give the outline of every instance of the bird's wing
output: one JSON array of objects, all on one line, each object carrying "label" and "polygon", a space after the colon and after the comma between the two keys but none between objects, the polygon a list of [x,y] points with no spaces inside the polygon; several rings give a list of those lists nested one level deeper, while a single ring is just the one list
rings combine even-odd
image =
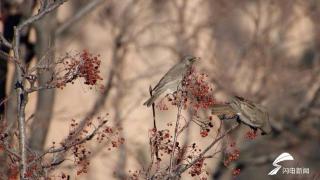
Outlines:
[{"label": "bird's wing", "polygon": [[230,104],[231,107],[236,111],[239,116],[241,121],[250,126],[258,128],[262,126],[261,119],[260,121],[257,117],[259,116],[255,110],[255,108],[256,108],[254,104],[249,102],[249,101],[242,99],[237,99],[237,97],[234,98]]},{"label": "bird's wing", "polygon": [[269,115],[267,111],[264,107],[261,107],[262,112],[262,116],[261,119],[263,122],[263,124],[261,128],[265,133],[269,133],[273,130],[271,130],[271,125],[269,119]]},{"label": "bird's wing", "polygon": [[181,62],[175,65],[170,69],[169,70],[160,80],[157,85],[153,88],[153,91],[157,91],[169,82],[176,79],[181,78],[183,74],[187,69],[183,62]]},{"label": "bird's wing", "polygon": [[[256,103],[252,103],[247,101],[245,103],[241,103],[241,107],[243,110],[243,112],[247,112],[248,115],[249,113],[251,117],[249,117],[247,118],[251,121],[249,122],[256,127],[260,127],[263,126],[264,122],[264,115],[265,115],[264,111],[259,108],[260,107],[255,104]],[[245,115],[247,114],[243,113],[244,116],[247,116]]]}]

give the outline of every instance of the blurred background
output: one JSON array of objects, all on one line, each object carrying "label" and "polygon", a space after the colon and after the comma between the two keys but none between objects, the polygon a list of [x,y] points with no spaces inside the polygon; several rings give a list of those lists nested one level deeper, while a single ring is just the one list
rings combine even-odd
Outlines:
[{"label": "blurred background", "polygon": [[[148,132],[152,127],[152,111],[141,104],[149,97],[148,89],[150,84],[154,86],[167,70],[185,55],[191,54],[202,58],[196,65],[198,71],[206,73],[214,88],[214,92],[217,99],[225,100],[228,93],[236,94],[261,104],[268,110],[274,131],[272,135],[258,137],[250,142],[243,137],[248,128],[242,127],[230,136],[236,143],[240,150],[240,159],[232,166],[241,168],[241,173],[236,179],[310,179],[320,176],[320,25],[320,0],[314,0],[188,0],[70,0],[62,5],[58,10],[44,17],[23,33],[21,44],[23,59],[32,66],[48,52],[52,55],[47,61],[53,61],[66,53],[86,49],[93,53],[101,55],[103,82],[105,89],[101,92],[98,88],[91,90],[79,82],[62,90],[50,90],[32,94],[27,107],[27,117],[33,116],[28,124],[29,145],[33,150],[41,151],[54,141],[58,142],[68,134],[70,119],[81,119],[89,114],[94,115],[110,113],[110,123],[124,130],[120,133],[127,141],[116,151],[109,151],[101,145],[92,144],[93,154],[88,173],[77,178],[70,163],[65,163],[58,171],[71,172],[71,179],[125,179],[129,170],[139,170],[147,167],[149,159],[149,145]],[[6,39],[11,40],[13,26],[37,12],[39,1],[29,0],[1,0],[1,31]],[[5,105],[1,105],[0,114],[10,123],[16,120],[16,103],[13,91],[14,67],[0,56],[0,99],[11,97]],[[309,176],[290,175],[266,176],[273,169],[272,162],[281,152],[289,152],[295,159],[294,167],[303,167],[311,169]],[[208,162],[208,169],[213,179],[232,179],[231,168],[225,168],[220,155]],[[165,127],[167,123],[175,121],[176,109],[158,113],[158,128]],[[199,142],[199,127],[195,126],[189,129],[189,138]],[[39,81],[45,82],[51,72],[42,74]],[[1,50],[10,53],[5,47],[1,45]],[[192,179],[188,175],[182,179]]]}]

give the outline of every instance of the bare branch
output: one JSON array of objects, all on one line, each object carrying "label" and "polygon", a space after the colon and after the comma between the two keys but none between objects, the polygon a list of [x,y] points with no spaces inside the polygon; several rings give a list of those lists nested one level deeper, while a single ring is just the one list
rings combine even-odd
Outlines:
[{"label": "bare branch", "polygon": [[53,1],[55,2],[51,4],[46,6],[44,9],[39,11],[39,13],[31,17],[24,21],[20,24],[17,26],[17,30],[19,31],[23,28],[40,19],[45,15],[53,11],[59,7],[61,5],[67,1],[68,0],[55,0],[57,1]]},{"label": "bare branch", "polygon": [[19,147],[21,156],[20,167],[20,179],[25,179],[24,177],[27,171],[26,165],[27,161],[26,143],[26,139],[25,118],[25,109],[27,102],[27,94],[24,90],[23,83],[23,76],[24,72],[23,70],[25,66],[23,65],[23,61],[20,61],[19,47],[20,33],[18,28],[14,28],[14,48],[13,46],[14,55],[15,59],[16,59],[21,62],[20,67],[16,64],[17,81],[16,84],[17,91],[18,105],[18,116],[19,136]]},{"label": "bare branch", "polygon": [[12,48],[12,44],[7,40],[5,38],[1,32],[0,34],[0,43],[11,49]]},{"label": "bare branch", "polygon": [[[62,143],[64,144],[60,147],[56,148],[50,148],[44,152],[32,161],[29,164],[28,162],[28,167],[32,166],[35,163],[42,159],[45,155],[50,154],[59,153],[63,153],[67,151],[71,148],[78,145],[82,144],[92,139],[98,132],[98,131],[109,121],[105,120],[93,131],[88,135],[81,139],[77,141],[73,141]],[[61,161],[61,159],[59,159],[55,161],[50,164],[57,164],[57,161]]]},{"label": "bare branch", "polygon": [[3,51],[0,50],[0,58],[1,58],[7,61],[8,62],[14,63],[15,64],[19,66],[20,66],[20,62],[15,59],[15,58],[11,56],[7,53]]},{"label": "bare branch", "polygon": [[62,34],[63,32],[69,28],[75,23],[88,14],[93,11],[96,7],[104,2],[104,0],[92,0],[75,14],[69,19],[60,26],[56,31],[56,36],[58,36]]}]

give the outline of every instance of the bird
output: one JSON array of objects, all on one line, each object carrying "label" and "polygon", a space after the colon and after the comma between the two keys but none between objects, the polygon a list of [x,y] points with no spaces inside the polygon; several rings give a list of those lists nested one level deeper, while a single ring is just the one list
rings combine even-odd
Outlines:
[{"label": "bird", "polygon": [[145,105],[148,107],[152,105],[159,96],[168,90],[172,92],[176,91],[178,87],[181,83],[183,79],[183,78],[196,60],[200,58],[189,55],[183,57],[181,61],[173,66],[160,80],[157,84],[152,90],[152,96],[146,101],[145,101],[143,105]]},{"label": "bird", "polygon": [[237,121],[242,123],[248,126],[254,130],[260,129],[262,135],[269,134],[271,131],[271,127],[270,125],[268,112],[265,109],[265,108],[258,104],[238,96],[233,96],[235,97],[232,97],[230,102],[225,104],[214,105],[212,109],[212,114],[218,115],[218,117],[222,117],[226,114],[235,114],[237,118]]}]

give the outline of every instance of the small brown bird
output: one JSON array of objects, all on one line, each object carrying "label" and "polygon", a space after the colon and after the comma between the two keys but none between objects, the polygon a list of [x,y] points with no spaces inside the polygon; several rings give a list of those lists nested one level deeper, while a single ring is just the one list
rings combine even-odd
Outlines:
[{"label": "small brown bird", "polygon": [[151,97],[142,105],[146,105],[147,107],[151,106],[158,97],[162,94],[167,91],[173,92],[177,90],[178,86],[180,85],[183,78],[196,60],[200,58],[192,56],[185,56],[182,61],[175,65],[162,77],[158,83],[152,90],[152,97]]},{"label": "small brown bird", "polygon": [[241,97],[236,96],[232,98],[230,103],[222,105],[215,105],[212,109],[212,114],[214,114],[219,116],[226,114],[236,114],[237,116],[237,120],[245,124],[255,130],[260,129],[262,132],[262,134],[267,134],[271,132],[271,128],[269,120],[269,116],[266,110],[261,106],[260,105],[245,99]]}]

